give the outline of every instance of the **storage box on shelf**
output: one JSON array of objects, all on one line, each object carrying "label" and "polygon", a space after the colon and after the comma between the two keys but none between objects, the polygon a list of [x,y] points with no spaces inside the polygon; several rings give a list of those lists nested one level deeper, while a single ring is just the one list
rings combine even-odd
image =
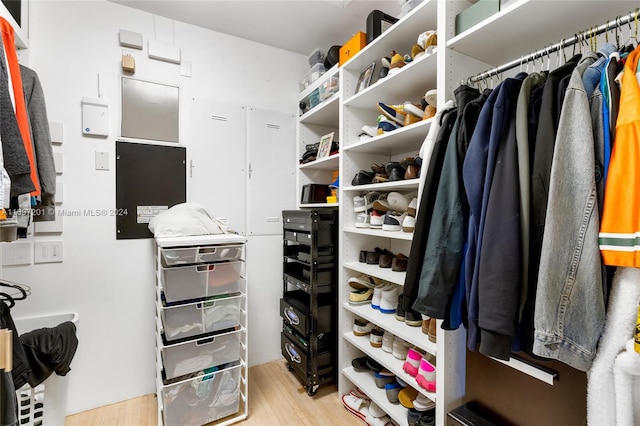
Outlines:
[{"label": "storage box on shelf", "polygon": [[283,211],[284,236],[283,245],[283,296],[280,302],[280,314],[283,320],[283,330],[281,336],[281,350],[289,369],[294,372],[306,388],[310,396],[315,394],[319,386],[335,379],[337,355],[337,307],[336,290],[338,253],[337,248],[337,209],[323,209],[321,210],[295,210]]},{"label": "storage box on shelf", "polygon": [[155,291],[156,319],[156,390],[158,397],[158,421],[160,425],[201,425],[209,423],[229,424],[244,420],[247,415],[247,312],[245,266],[245,236],[223,234],[219,235],[155,239],[156,281]]}]

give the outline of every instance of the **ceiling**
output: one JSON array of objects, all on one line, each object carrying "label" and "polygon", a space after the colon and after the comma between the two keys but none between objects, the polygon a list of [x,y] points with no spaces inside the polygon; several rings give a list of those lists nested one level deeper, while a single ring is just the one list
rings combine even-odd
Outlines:
[{"label": "ceiling", "polygon": [[317,48],[326,51],[331,45],[342,45],[359,31],[366,32],[366,19],[371,11],[377,9],[397,17],[400,11],[399,0],[291,0],[287,1],[275,0],[110,0],[110,1],[154,14],[201,27],[294,52],[307,55]]}]

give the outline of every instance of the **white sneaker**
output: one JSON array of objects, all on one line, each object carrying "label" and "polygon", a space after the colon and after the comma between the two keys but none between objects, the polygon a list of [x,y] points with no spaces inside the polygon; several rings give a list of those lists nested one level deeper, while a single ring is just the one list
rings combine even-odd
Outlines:
[{"label": "white sneaker", "polygon": [[398,192],[390,192],[387,197],[387,202],[391,210],[401,213],[406,212],[409,205],[410,199],[405,195]]},{"label": "white sneaker", "polygon": [[387,287],[383,288],[380,294],[380,300],[379,309],[381,313],[392,314],[396,312],[398,296],[398,287],[390,283]]},{"label": "white sneaker", "polygon": [[384,290],[390,286],[394,286],[391,284],[386,282],[381,285],[378,286],[373,289],[373,294],[371,302],[371,305],[373,309],[380,309],[381,296],[383,291]]},{"label": "white sneaker", "polygon": [[417,198],[413,198],[409,204],[407,208],[407,211],[408,215],[415,217],[416,216],[417,208]]},{"label": "white sneaker", "polygon": [[355,226],[357,228],[369,228],[371,227],[370,220],[370,215],[366,213],[359,213],[356,215]]},{"label": "white sneaker", "polygon": [[395,336],[391,333],[389,331],[385,330],[383,335],[382,342],[382,350],[388,353],[392,353],[393,348],[393,344]]},{"label": "white sneaker", "polygon": [[408,215],[406,215],[402,223],[402,231],[407,232],[414,232],[415,228],[416,221],[415,217]]},{"label": "white sneaker", "polygon": [[375,210],[373,210],[370,217],[370,227],[374,229],[380,229],[383,227],[384,221],[384,215],[379,213]]},{"label": "white sneaker", "polygon": [[358,195],[353,197],[353,208],[354,212],[358,213],[361,212],[365,212],[367,209],[366,204],[366,200],[364,196],[363,196]]},{"label": "white sneaker", "polygon": [[387,231],[400,231],[402,228],[402,224],[407,213],[398,214],[400,213],[388,211],[385,215],[383,221],[382,230]]}]

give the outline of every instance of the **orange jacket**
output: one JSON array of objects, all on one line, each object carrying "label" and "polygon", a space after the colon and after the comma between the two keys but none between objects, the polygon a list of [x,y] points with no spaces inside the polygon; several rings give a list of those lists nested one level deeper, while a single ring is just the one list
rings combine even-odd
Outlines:
[{"label": "orange jacket", "polygon": [[640,57],[640,45],[627,57],[622,78],[619,112],[616,125],[615,142],[612,152],[606,184],[604,206],[599,237],[600,250],[606,265],[640,267],[640,88],[636,76],[636,71]]},{"label": "orange jacket", "polygon": [[11,83],[15,100],[15,109],[16,117],[22,138],[29,161],[31,170],[31,179],[35,187],[35,191],[31,192],[31,196],[39,196],[41,191],[38,176],[36,162],[33,145],[31,139],[29,123],[23,90],[18,60],[15,48],[14,29],[4,18],[0,17],[0,30],[2,33],[2,39],[11,77]]}]

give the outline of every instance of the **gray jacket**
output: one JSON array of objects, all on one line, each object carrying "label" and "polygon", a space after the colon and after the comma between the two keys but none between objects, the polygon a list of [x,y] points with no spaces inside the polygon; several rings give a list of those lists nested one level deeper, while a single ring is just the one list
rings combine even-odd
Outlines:
[{"label": "gray jacket", "polygon": [[550,180],[548,203],[540,262],[535,309],[535,338],[533,352],[539,356],[557,359],[581,371],[588,370],[593,360],[605,317],[602,276],[602,263],[598,244],[599,212],[594,169],[595,159],[594,140],[588,99],[582,80],[583,71],[596,60],[595,54],[585,55],[573,72],[565,96],[556,138]]}]

